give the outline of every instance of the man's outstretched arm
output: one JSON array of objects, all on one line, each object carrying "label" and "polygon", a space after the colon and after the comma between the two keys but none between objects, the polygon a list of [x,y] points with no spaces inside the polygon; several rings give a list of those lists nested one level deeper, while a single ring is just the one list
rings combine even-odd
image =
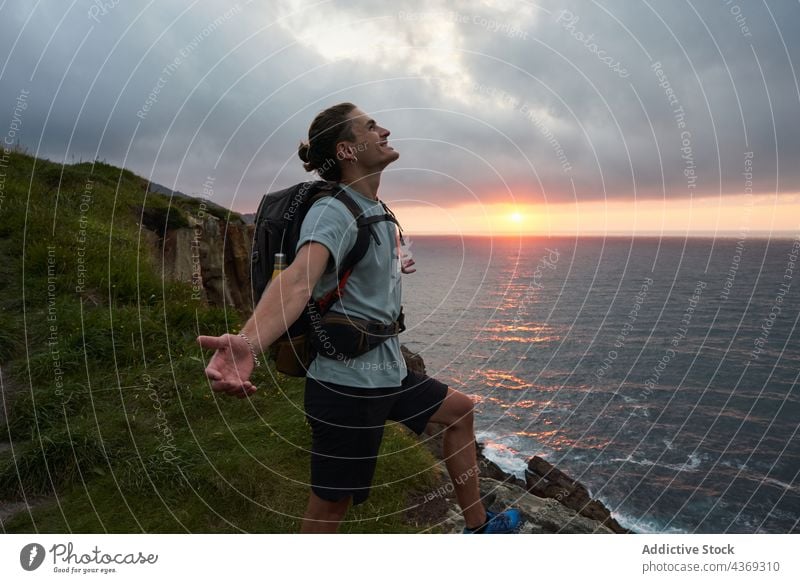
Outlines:
[{"label": "man's outstretched arm", "polygon": [[[272,281],[259,301],[253,313],[242,329],[242,333],[248,338],[257,352],[269,346],[283,334],[297,320],[307,303],[316,284],[324,272],[329,260],[330,252],[323,244],[311,242],[302,247],[291,265]],[[220,336],[198,336],[197,340],[201,347],[216,350],[205,370],[214,391],[242,398],[255,393],[256,387],[248,380],[254,367],[253,356],[246,340],[238,335],[224,334]]]}]

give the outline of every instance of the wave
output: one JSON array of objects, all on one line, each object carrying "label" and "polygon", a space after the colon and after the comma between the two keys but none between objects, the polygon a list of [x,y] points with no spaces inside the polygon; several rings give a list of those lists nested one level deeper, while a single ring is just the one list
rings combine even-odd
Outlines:
[{"label": "wave", "polygon": [[[655,520],[649,519],[636,518],[623,512],[615,512],[611,513],[614,518],[625,528],[641,534],[687,534],[691,531],[672,526],[666,527]],[[601,499],[599,500],[608,507],[608,503]]]},{"label": "wave", "polygon": [[691,453],[688,458],[687,461],[681,464],[673,464],[661,462],[656,462],[646,459],[642,459],[638,460],[633,458],[631,454],[623,458],[613,458],[609,461],[616,462],[629,463],[649,467],[660,467],[670,469],[679,472],[692,472],[697,470],[701,463],[701,458],[697,453]]},{"label": "wave", "polygon": [[720,465],[737,471],[737,478],[746,479],[762,485],[767,484],[792,493],[800,493],[800,486],[761,474],[751,469],[744,463],[736,463],[724,461],[719,464]]},{"label": "wave", "polygon": [[527,462],[521,453],[503,441],[515,443],[519,441],[519,437],[514,435],[499,438],[497,434],[492,432],[476,432],[476,439],[484,445],[483,455],[498,466],[502,470],[519,478],[524,480],[527,467]]}]

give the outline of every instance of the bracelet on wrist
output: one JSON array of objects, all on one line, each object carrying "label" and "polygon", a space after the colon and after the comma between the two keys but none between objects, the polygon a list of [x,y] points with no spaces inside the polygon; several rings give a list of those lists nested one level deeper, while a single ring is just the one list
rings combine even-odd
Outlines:
[{"label": "bracelet on wrist", "polygon": [[250,340],[245,334],[240,332],[239,336],[244,339],[248,346],[251,352],[254,362],[255,367],[257,368],[261,366],[261,364],[256,351],[253,345]]}]

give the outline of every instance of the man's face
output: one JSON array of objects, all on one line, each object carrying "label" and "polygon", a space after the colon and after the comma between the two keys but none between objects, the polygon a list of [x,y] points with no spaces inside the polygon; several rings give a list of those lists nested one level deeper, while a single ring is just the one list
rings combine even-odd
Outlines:
[{"label": "man's face", "polygon": [[357,159],[357,164],[371,171],[380,171],[389,164],[399,158],[399,153],[392,148],[388,143],[389,130],[378,125],[373,118],[358,108],[356,108],[350,113],[351,127],[356,140],[349,142],[342,142],[349,151],[348,155],[342,163],[349,164],[353,158]]}]

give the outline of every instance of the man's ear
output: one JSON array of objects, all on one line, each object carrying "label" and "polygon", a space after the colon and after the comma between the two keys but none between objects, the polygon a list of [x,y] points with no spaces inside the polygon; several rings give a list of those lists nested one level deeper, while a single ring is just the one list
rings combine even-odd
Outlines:
[{"label": "man's ear", "polygon": [[339,161],[344,161],[350,159],[354,156],[355,152],[355,147],[347,142],[339,142],[336,146],[336,156]]}]

